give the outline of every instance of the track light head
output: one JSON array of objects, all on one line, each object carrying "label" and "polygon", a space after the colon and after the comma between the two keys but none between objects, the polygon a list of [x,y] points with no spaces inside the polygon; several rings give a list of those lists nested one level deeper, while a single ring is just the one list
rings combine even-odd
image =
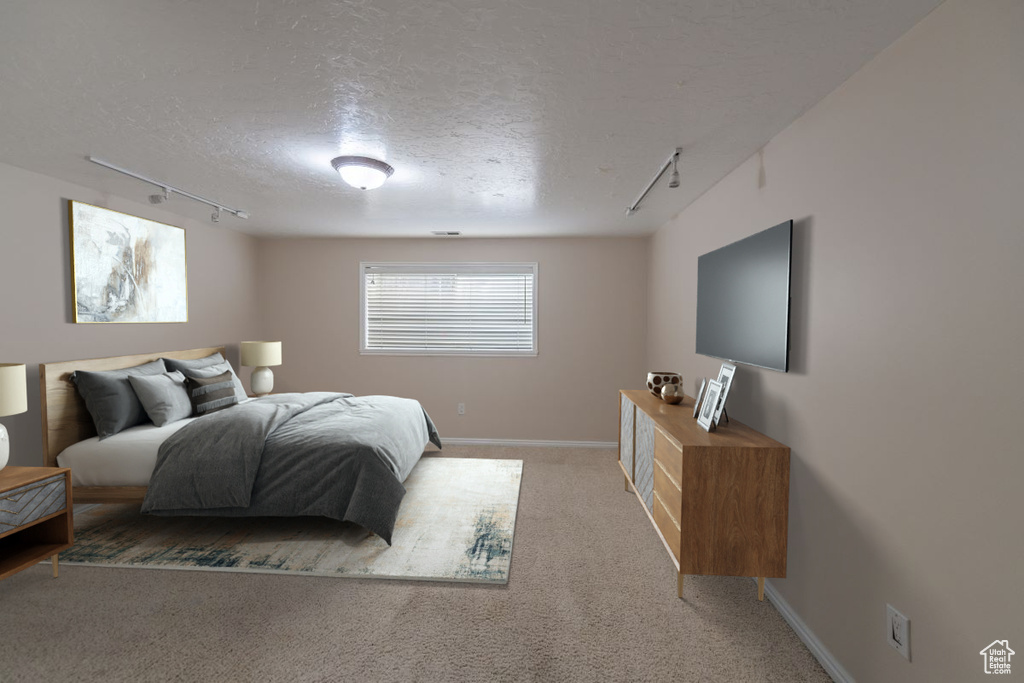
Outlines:
[{"label": "track light head", "polygon": [[149,199],[150,203],[155,204],[159,204],[169,200],[170,198],[170,191],[166,188],[164,188],[162,193],[158,194],[149,195]]},{"label": "track light head", "polygon": [[677,148],[676,152],[673,157],[672,164],[673,169],[670,178],[668,186],[673,189],[680,187],[680,176],[677,167],[677,163],[679,155],[682,150]]},{"label": "track light head", "polygon": [[211,221],[214,223],[219,223],[221,214],[221,209],[218,205],[214,210],[211,216]]},{"label": "track light head", "polygon": [[240,219],[249,219],[249,214],[245,211],[243,210],[239,210],[235,212],[235,216]]}]

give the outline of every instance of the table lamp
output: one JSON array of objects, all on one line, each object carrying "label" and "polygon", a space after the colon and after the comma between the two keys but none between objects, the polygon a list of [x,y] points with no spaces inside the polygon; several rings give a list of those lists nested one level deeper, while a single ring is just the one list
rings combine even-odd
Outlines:
[{"label": "table lamp", "polygon": [[269,366],[277,366],[282,364],[282,342],[254,341],[242,341],[241,346],[241,365],[254,368],[251,374],[250,382],[251,390],[256,396],[262,396],[272,392],[274,378]]},{"label": "table lamp", "polygon": [[[0,364],[0,416],[7,416],[27,412],[26,366],[22,364]],[[9,440],[8,433],[4,425],[0,423],[0,471],[6,466],[9,456]]]}]

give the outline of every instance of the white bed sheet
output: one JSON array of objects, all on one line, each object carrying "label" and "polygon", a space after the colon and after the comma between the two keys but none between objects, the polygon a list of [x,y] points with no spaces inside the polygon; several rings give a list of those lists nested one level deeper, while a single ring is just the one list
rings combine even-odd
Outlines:
[{"label": "white bed sheet", "polygon": [[171,435],[197,418],[187,418],[158,428],[151,423],[132,427],[102,441],[97,436],[74,444],[57,456],[58,466],[72,468],[72,486],[148,486],[156,461],[160,445]]}]

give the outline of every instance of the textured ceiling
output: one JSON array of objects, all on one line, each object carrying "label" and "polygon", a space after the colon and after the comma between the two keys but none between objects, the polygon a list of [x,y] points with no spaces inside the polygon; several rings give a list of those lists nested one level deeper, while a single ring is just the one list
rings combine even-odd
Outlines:
[{"label": "textured ceiling", "polygon": [[[5,0],[0,6],[0,161],[143,202],[155,189],[85,161],[89,154],[249,212],[248,222],[226,216],[219,225],[258,234],[424,236],[431,230],[462,230],[467,236],[646,235],[668,220],[940,3],[936,0],[411,0]],[[367,193],[344,186],[328,161],[339,154],[368,154],[389,161],[397,170],[385,187]],[[632,218],[623,213],[675,147],[683,147],[680,189],[660,185]],[[163,209],[208,220],[209,210],[177,196]]]}]

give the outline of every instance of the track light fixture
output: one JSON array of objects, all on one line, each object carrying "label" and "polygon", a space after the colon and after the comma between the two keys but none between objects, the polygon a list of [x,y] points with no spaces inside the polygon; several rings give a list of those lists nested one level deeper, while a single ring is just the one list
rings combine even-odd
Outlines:
[{"label": "track light fixture", "polygon": [[626,209],[627,216],[632,215],[637,211],[640,205],[649,193],[666,172],[671,165],[673,170],[670,176],[669,183],[669,187],[674,189],[680,187],[680,179],[677,167],[677,161],[682,152],[682,148],[677,147],[672,154],[664,163],[657,173],[648,185],[642,192],[633,204]]},{"label": "track light fixture", "polygon": [[384,162],[369,157],[359,156],[341,156],[332,159],[331,164],[345,182],[355,188],[365,190],[379,188],[394,172],[394,168]]},{"label": "track light fixture", "polygon": [[169,200],[170,198],[170,190],[165,187],[162,193],[150,195],[149,198],[150,203],[155,204],[159,204]]},{"label": "track light fixture", "polygon": [[167,184],[133,172],[129,170],[91,156],[87,156],[88,161],[158,187],[162,190],[162,193],[149,195],[149,201],[153,204],[159,204],[169,200],[171,194],[177,194],[193,200],[215,208],[211,218],[214,223],[219,222],[221,211],[231,214],[240,219],[246,219],[250,217],[246,211],[229,207],[201,196],[190,193]]}]

